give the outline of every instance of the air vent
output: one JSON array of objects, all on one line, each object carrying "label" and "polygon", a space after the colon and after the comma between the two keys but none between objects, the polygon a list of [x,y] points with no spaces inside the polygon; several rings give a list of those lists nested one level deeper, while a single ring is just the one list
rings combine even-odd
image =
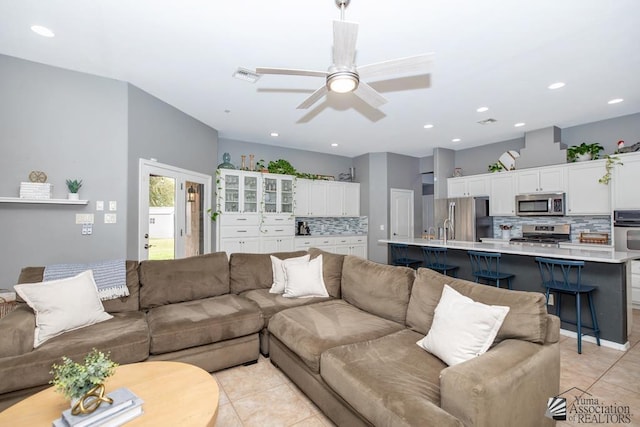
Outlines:
[{"label": "air vent", "polygon": [[250,70],[240,67],[233,73],[233,75],[232,76],[240,80],[247,81],[253,83],[257,82],[261,76],[258,74]]},{"label": "air vent", "polygon": [[495,123],[497,120],[493,118],[489,118],[476,122],[482,125],[486,125]]}]

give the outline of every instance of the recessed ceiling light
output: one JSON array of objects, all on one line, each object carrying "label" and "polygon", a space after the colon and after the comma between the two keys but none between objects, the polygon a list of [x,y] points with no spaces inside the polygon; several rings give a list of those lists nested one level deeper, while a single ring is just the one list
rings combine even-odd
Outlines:
[{"label": "recessed ceiling light", "polygon": [[485,106],[481,107],[480,107],[475,111],[482,113],[480,112],[485,112],[489,110],[489,108]]},{"label": "recessed ceiling light", "polygon": [[331,143],[331,147],[338,147],[339,144],[337,143]]},{"label": "recessed ceiling light", "polygon": [[608,101],[608,104],[615,104],[620,103],[624,101],[625,100],[621,98],[618,98],[614,99],[610,99],[612,100]]},{"label": "recessed ceiling light", "polygon": [[271,131],[270,136],[274,137],[278,137],[279,135],[280,134],[276,132],[272,132]]},{"label": "recessed ceiling light", "polygon": [[55,36],[55,34],[49,29],[43,26],[37,25],[33,25],[32,27],[31,25],[31,30],[37,34],[42,36],[45,37],[51,38]]},{"label": "recessed ceiling light", "polygon": [[462,140],[459,138],[456,138],[452,139],[452,142],[459,142]]},{"label": "recessed ceiling light", "polygon": [[520,122],[515,124],[514,123],[514,127],[520,127],[525,126],[525,123],[524,122]]},{"label": "recessed ceiling light", "polygon": [[434,125],[432,124],[425,124],[423,127],[426,129],[430,129],[434,127]]},{"label": "recessed ceiling light", "polygon": [[565,83],[563,82],[557,82],[548,86],[548,90],[549,89],[553,90],[561,88],[565,86]]}]

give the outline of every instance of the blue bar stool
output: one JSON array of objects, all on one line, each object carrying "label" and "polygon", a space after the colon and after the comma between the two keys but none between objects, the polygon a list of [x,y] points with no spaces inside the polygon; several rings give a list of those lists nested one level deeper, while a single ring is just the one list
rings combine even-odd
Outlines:
[{"label": "blue bar stool", "polygon": [[[591,329],[595,336],[597,345],[600,346],[599,328],[597,321],[595,308],[592,297],[593,292],[598,287],[581,283],[581,271],[584,266],[584,261],[565,260],[536,257],[540,270],[542,282],[546,289],[547,304],[548,304],[550,292],[554,292],[556,296],[556,315],[560,318],[561,298],[561,294],[569,294],[575,296],[576,306],[576,322],[566,320],[561,318],[562,322],[576,325],[577,333],[577,343],[578,353],[581,354],[581,344],[582,328]],[[581,312],[581,295],[587,295],[592,321],[592,327],[582,325]]]},{"label": "blue bar stool", "polygon": [[416,269],[422,264],[422,260],[410,258],[408,256],[408,245],[404,244],[394,243],[389,245],[391,250],[392,265],[400,266],[404,266]]},{"label": "blue bar stool", "polygon": [[[446,276],[450,275],[453,277],[457,277],[457,271],[459,266],[447,264],[447,248],[435,247],[430,247],[422,247],[424,262],[425,267],[440,272]],[[447,273],[451,272],[451,274]]]},{"label": "blue bar stool", "polygon": [[512,290],[511,279],[516,275],[509,273],[500,272],[500,263],[501,253],[471,251],[467,251],[471,262],[472,274],[475,278],[475,282],[479,282],[479,279],[483,279],[489,282],[495,282],[497,287],[500,288],[500,282],[506,280],[508,288]]}]

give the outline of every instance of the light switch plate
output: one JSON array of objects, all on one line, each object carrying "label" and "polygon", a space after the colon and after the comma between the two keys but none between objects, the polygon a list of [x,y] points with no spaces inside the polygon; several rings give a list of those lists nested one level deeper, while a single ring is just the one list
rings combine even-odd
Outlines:
[{"label": "light switch plate", "polygon": [[93,224],[94,222],[94,214],[81,214],[77,213],[76,215],[75,222],[77,224]]},{"label": "light switch plate", "polygon": [[104,209],[104,201],[96,201],[96,211],[103,211]]},{"label": "light switch plate", "polygon": [[109,210],[112,211],[116,211],[117,209],[117,202],[115,201],[109,201]]},{"label": "light switch plate", "polygon": [[117,214],[113,213],[105,213],[104,218],[104,223],[107,224],[115,224],[117,221]]}]

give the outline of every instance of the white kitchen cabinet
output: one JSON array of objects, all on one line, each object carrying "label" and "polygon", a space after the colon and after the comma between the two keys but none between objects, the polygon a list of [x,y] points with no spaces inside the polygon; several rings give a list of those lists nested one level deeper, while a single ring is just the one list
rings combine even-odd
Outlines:
[{"label": "white kitchen cabinet", "polygon": [[640,261],[631,261],[631,290],[632,294],[631,296],[633,308],[640,309]]},{"label": "white kitchen cabinet", "polygon": [[490,192],[490,177],[486,175],[479,175],[477,176],[448,178],[447,182],[448,190],[448,198],[465,197],[488,196]]},{"label": "white kitchen cabinet", "polygon": [[334,253],[346,255],[354,255],[363,258],[367,258],[367,236],[348,236],[346,237],[336,237],[335,242],[335,248]]},{"label": "white kitchen cabinet", "polygon": [[281,237],[275,236],[273,237],[261,237],[260,242],[260,253],[286,252],[294,251],[294,236],[286,237]]},{"label": "white kitchen cabinet", "polygon": [[490,179],[490,216],[515,216],[515,176],[514,172],[496,172]]},{"label": "white kitchen cabinet", "polygon": [[346,216],[355,217],[360,215],[360,183],[352,183],[315,180],[297,179],[295,193],[295,216],[333,217]]},{"label": "white kitchen cabinet", "polygon": [[294,176],[271,174],[264,174],[262,178],[263,192],[263,208],[262,210],[265,215],[286,213],[293,214],[294,199],[293,182]]},{"label": "white kitchen cabinet", "polygon": [[515,172],[516,176],[516,194],[544,193],[547,192],[566,192],[565,183],[566,168],[563,164],[563,166],[526,169]]},{"label": "white kitchen cabinet", "polygon": [[[617,156],[623,164],[614,166],[612,176],[613,178],[610,184],[613,190],[613,209],[640,209],[640,191],[637,190],[636,186],[640,181],[640,153],[630,153]],[[601,176],[605,174],[604,167]]]},{"label": "white kitchen cabinet", "polygon": [[344,202],[343,206],[344,210],[344,216],[351,217],[356,217],[360,216],[360,183],[343,183],[345,189],[344,194]]},{"label": "white kitchen cabinet", "polygon": [[611,204],[610,185],[603,184],[599,183],[599,179],[604,175],[605,171],[604,166],[605,160],[597,160],[572,164],[567,169],[567,188],[566,195],[567,209],[566,211],[567,215],[611,215]]},{"label": "white kitchen cabinet", "polygon": [[326,216],[326,205],[327,181],[312,180],[304,179],[296,179],[295,196],[295,203],[294,212],[296,216],[308,217],[315,216]]},{"label": "white kitchen cabinet", "polygon": [[331,182],[330,180],[327,185],[326,202],[327,216],[359,216],[360,188],[359,183]]},{"label": "white kitchen cabinet", "polygon": [[222,169],[219,175],[218,193],[219,208],[222,213],[239,213],[256,214],[259,212],[261,191],[260,193],[261,177],[260,173],[234,170]]},{"label": "white kitchen cabinet", "polygon": [[229,255],[233,253],[260,253],[260,237],[247,237],[245,238],[224,238],[220,239],[220,246],[217,251],[224,251]]},{"label": "white kitchen cabinet", "polygon": [[307,236],[303,237],[296,237],[294,245],[295,250],[307,250],[313,247],[319,248],[331,252],[333,252],[335,248],[335,238],[328,236],[315,236],[313,237]]}]

